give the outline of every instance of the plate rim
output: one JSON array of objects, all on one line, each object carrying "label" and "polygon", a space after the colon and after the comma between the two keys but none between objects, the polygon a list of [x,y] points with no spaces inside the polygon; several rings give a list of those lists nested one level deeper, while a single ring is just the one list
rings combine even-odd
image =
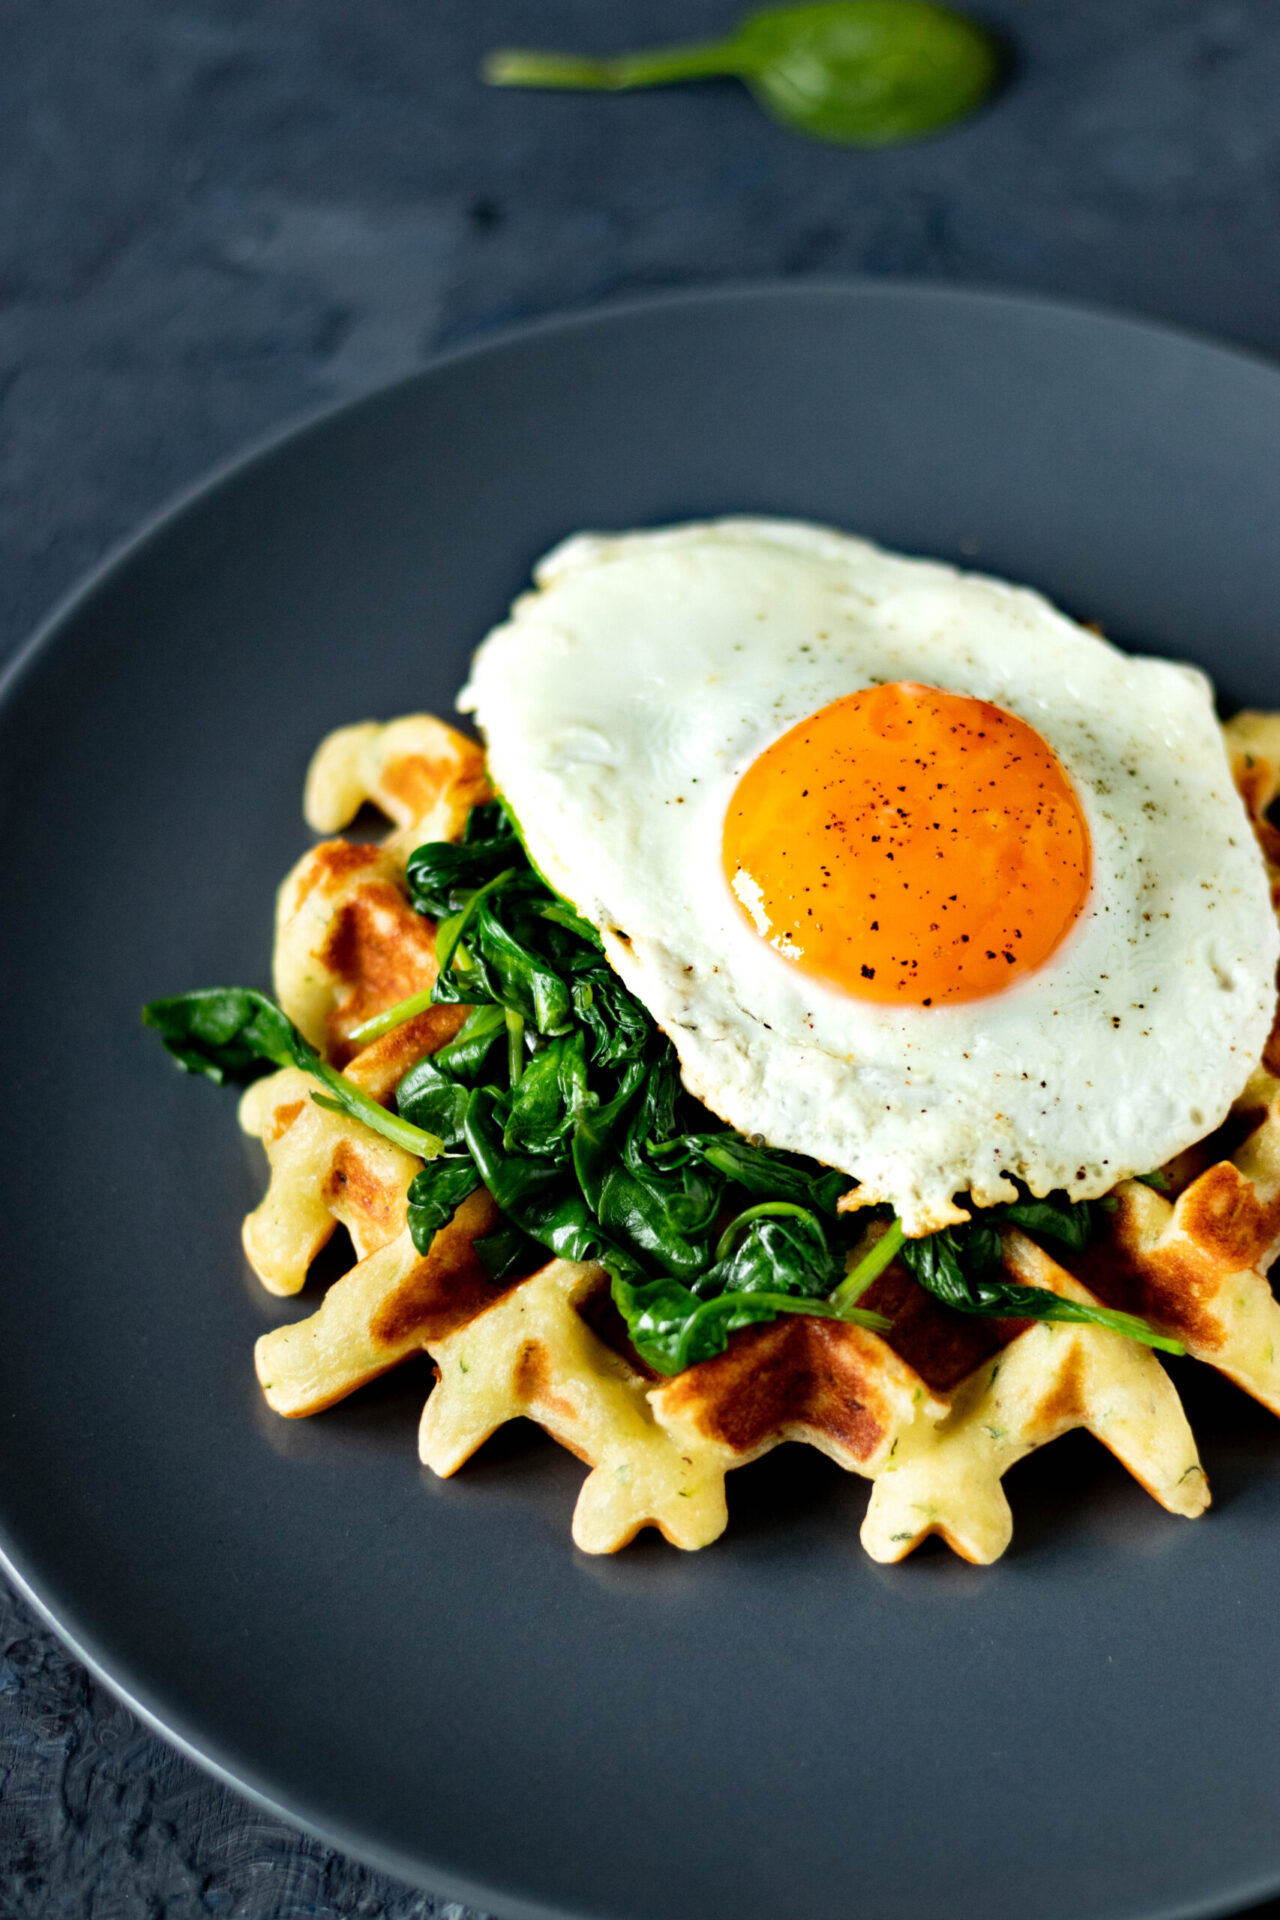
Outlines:
[{"label": "plate rim", "polygon": [[677,308],[807,296],[908,299],[930,304],[1014,307],[1179,343],[1273,375],[1280,371],[1280,358],[1208,332],[1098,302],[1079,301],[1026,290],[895,275],[824,274],[792,278],[743,276],[712,284],[621,295],[590,304],[562,307],[497,326],[430,354],[418,368],[350,395],[293,412],[261,434],[254,435],[163,498],[135,526],[107,546],[101,557],[56,597],[31,630],[14,646],[0,671],[0,710],[42,648],[114,575],[187,514],[248,470],[287,446],[459,364],[539,338]]},{"label": "plate rim", "polygon": [[[271,429],[250,438],[161,501],[64,591],[0,667],[0,726],[26,679],[102,590],[213,498],[278,453],[467,362],[519,349],[530,342],[685,309],[726,308],[760,302],[819,298],[852,301],[903,300],[923,306],[1008,309],[1183,346],[1280,379],[1280,358],[1212,334],[1102,303],[1078,301],[1040,292],[894,275],[825,274],[792,278],[749,277],[621,295],[602,301],[555,309],[485,330],[431,354],[414,371],[290,414]],[[515,1920],[600,1920],[599,1910],[570,1900],[552,1906],[422,1862],[289,1798],[238,1759],[222,1757],[219,1743],[186,1726],[182,1713],[149,1702],[146,1678],[98,1651],[94,1629],[81,1619],[74,1597],[45,1598],[38,1570],[28,1569],[10,1537],[6,1514],[0,1509],[0,1568],[37,1617],[113,1697],[199,1770],[282,1822],[404,1883]],[[1280,1861],[1275,1873],[1205,1898],[1133,1911],[1133,1920],[1203,1920],[1238,1914],[1280,1893]]]}]

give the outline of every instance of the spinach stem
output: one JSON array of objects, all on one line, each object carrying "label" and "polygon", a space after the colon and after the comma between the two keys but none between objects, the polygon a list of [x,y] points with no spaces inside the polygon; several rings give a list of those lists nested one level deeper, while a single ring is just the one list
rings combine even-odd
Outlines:
[{"label": "spinach stem", "polygon": [[893,1322],[889,1317],[874,1310],[854,1306],[837,1308],[833,1299],[814,1301],[785,1295],[789,1303],[779,1311],[796,1312],[812,1316],[836,1319],[843,1323],[856,1325],[882,1334],[891,1330]]},{"label": "spinach stem", "polygon": [[443,1150],[444,1143],[441,1138],[391,1113],[336,1070],[318,1058],[305,1064],[305,1069],[332,1091],[327,1094],[312,1094],[313,1101],[324,1108],[353,1117],[410,1153],[428,1160],[435,1159]]},{"label": "spinach stem", "polygon": [[351,1031],[348,1037],[349,1043],[357,1047],[364,1047],[430,1007],[433,1003],[434,986],[413,995],[365,1021]]},{"label": "spinach stem", "polygon": [[851,1307],[891,1262],[901,1248],[906,1238],[905,1231],[900,1220],[895,1216],[884,1233],[846,1276],[830,1297],[830,1304],[840,1309]]},{"label": "spinach stem", "polygon": [[811,1211],[795,1202],[781,1201],[764,1201],[747,1208],[736,1216],[725,1230],[716,1247],[714,1258],[716,1265],[726,1258],[740,1232],[756,1219],[774,1216],[788,1216],[804,1219],[813,1219]]},{"label": "spinach stem", "polygon": [[504,1010],[508,1036],[508,1055],[510,1082],[513,1088],[520,1082],[524,1065],[524,1043],[525,1021],[522,1015],[513,1008],[508,1007]]},{"label": "spinach stem", "polygon": [[490,85],[607,91],[617,91],[740,72],[743,63],[734,41],[724,40],[712,43],[638,51],[611,58],[597,58],[528,49],[500,48],[489,54],[483,62],[482,77]]},{"label": "spinach stem", "polygon": [[1105,1307],[1086,1306],[1082,1303],[1063,1302],[1079,1309],[1076,1314],[1062,1313],[1045,1319],[1073,1320],[1078,1324],[1096,1324],[1121,1336],[1174,1355],[1183,1355],[1186,1351],[1185,1345],[1175,1338],[1160,1333],[1142,1318]]},{"label": "spinach stem", "polygon": [[[460,911],[440,922],[437,929],[437,952],[438,972],[443,973],[459,953],[460,938],[478,903],[487,895],[512,877],[515,871],[514,867],[497,876],[475,892]],[[383,1011],[352,1030],[348,1040],[359,1048],[381,1037],[434,1004],[434,985]]]},{"label": "spinach stem", "polygon": [[459,912],[440,922],[437,928],[437,948],[436,955],[438,972],[442,975],[447,971],[459,947],[462,935],[480,903],[489,895],[513,878],[516,870],[513,866],[498,874],[473,893]]}]

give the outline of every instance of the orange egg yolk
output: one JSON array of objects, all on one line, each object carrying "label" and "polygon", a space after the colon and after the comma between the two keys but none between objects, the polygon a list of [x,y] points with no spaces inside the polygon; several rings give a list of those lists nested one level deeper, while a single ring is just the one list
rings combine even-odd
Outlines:
[{"label": "orange egg yolk", "polygon": [[723,869],[739,904],[756,931],[801,970],[868,1002],[926,1007],[990,996],[1039,968],[1061,943],[1084,905],[1090,881],[1090,840],[1077,795],[1053,750],[1026,721],[984,700],[908,682],[871,687],[836,701],[786,733],[755,760],[734,790],[723,833]]}]

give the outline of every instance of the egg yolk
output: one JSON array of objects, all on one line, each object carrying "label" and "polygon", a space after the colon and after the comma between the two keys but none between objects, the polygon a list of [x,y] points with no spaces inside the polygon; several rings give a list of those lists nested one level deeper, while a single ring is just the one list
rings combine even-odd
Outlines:
[{"label": "egg yolk", "polygon": [[1061,943],[1084,904],[1090,880],[1090,841],[1080,805],[1062,765],[1044,739],[1022,719],[984,700],[908,682],[871,687],[835,701],[776,740],[747,770],[733,794],[723,833],[723,868],[738,903],[758,933],[801,970],[866,1001],[924,1007],[985,997],[1005,989],[1043,964]]}]

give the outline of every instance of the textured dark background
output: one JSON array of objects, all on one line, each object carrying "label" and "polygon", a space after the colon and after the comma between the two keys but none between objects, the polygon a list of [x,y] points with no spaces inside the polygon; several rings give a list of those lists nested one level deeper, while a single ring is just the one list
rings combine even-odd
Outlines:
[{"label": "textured dark background", "polygon": [[[1276,0],[992,0],[980,10],[1007,33],[1016,57],[1007,91],[982,118],[930,145],[870,155],[806,145],[769,125],[730,82],[614,100],[485,92],[474,79],[479,53],[500,41],[595,48],[710,35],[736,16],[728,0],[402,0],[0,0],[0,655],[118,538],[211,464],[298,414],[415,370],[434,349],[518,319],[619,294],[747,276],[864,272],[1028,289],[1165,317],[1273,353],[1280,350],[1280,13]],[[396,1886],[248,1807],[147,1734],[87,1676],[0,1581],[0,1920],[190,1920],[213,1913],[234,1920],[477,1920],[463,1909]]]}]

